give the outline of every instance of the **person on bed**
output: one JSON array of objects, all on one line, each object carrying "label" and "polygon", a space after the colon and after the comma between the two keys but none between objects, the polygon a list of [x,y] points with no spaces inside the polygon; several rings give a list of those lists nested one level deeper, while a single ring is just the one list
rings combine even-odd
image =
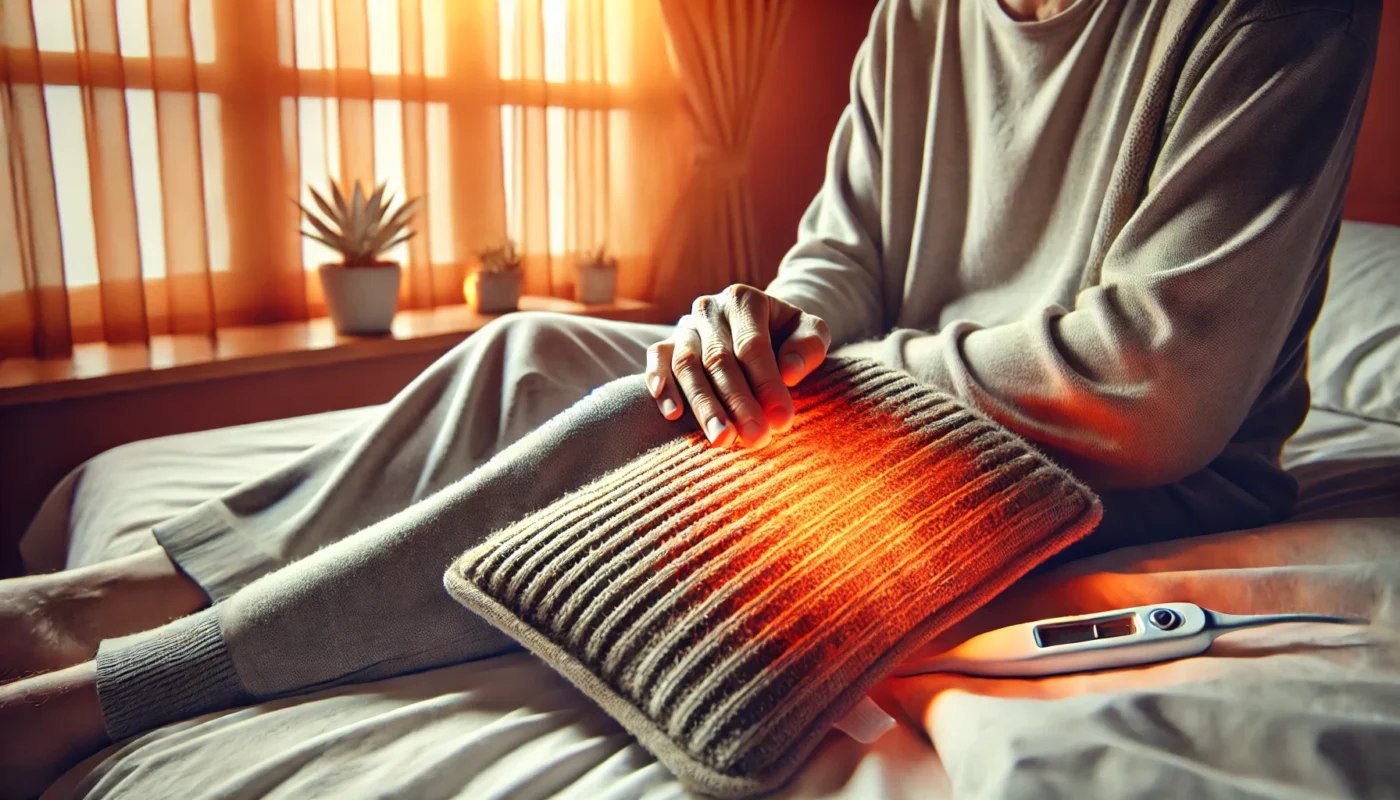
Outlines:
[{"label": "person on bed", "polygon": [[1201,0],[888,0],[880,4],[853,69],[851,100],[834,133],[826,178],[776,279],[764,290],[739,285],[700,299],[673,328],[520,313],[495,322],[431,366],[376,417],[273,473],[157,526],[151,551],[99,565],[0,583],[0,671],[29,677],[0,688],[0,753],[5,791],[36,792],[65,766],[110,742],[207,711],[477,658],[509,648],[510,641],[449,598],[441,583],[446,564],[485,535],[694,424],[717,446],[761,447],[793,422],[789,390],[830,354],[877,358],[973,405],[1030,439],[1103,494],[1105,523],[1071,555],[1149,541],[1256,526],[1285,519],[1297,492],[1277,456],[1306,413],[1305,344],[1321,301],[1377,40],[1380,0],[1207,3]]}]

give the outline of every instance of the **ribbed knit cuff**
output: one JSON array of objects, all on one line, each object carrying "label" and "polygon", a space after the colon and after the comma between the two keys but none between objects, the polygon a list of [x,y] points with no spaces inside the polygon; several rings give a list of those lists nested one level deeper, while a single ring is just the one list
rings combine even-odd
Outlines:
[{"label": "ribbed knit cuff", "polygon": [[218,500],[209,500],[155,527],[152,533],[172,560],[216,602],[221,601],[257,578],[283,565],[266,554],[244,533],[236,530],[226,517],[223,504]]},{"label": "ribbed knit cuff", "polygon": [[246,704],[252,701],[239,679],[223,639],[215,608],[210,608],[161,627],[122,638],[102,641],[96,656],[97,690],[107,731],[112,741],[120,741],[153,728],[212,711]]}]

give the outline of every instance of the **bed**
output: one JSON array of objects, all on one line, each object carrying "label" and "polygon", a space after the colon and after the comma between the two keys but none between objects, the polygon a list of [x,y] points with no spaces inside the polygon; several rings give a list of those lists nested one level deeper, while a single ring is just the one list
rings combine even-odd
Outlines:
[{"label": "bed", "polygon": [[[938,674],[884,681],[873,696],[900,724],[870,746],[833,732],[782,796],[793,797],[1400,796],[1400,565],[1400,228],[1347,222],[1339,240],[1326,304],[1311,345],[1313,408],[1284,455],[1303,489],[1295,517],[1283,525],[1113,552],[1025,581],[941,637],[946,643],[1001,624],[1169,600],[1185,600],[1237,614],[1299,610],[1369,616],[1370,626],[1284,625],[1230,634],[1204,656],[1155,666],[1037,680],[990,680]],[[652,798],[688,796],[679,783],[589,701],[534,657],[517,654],[208,715],[113,745],[73,769],[49,790],[47,797],[296,797],[321,796]],[[369,408],[153,440],[117,448],[84,464],[55,489],[24,538],[22,551],[31,572],[80,565],[151,546],[151,525],[267,469],[375,412]]]}]

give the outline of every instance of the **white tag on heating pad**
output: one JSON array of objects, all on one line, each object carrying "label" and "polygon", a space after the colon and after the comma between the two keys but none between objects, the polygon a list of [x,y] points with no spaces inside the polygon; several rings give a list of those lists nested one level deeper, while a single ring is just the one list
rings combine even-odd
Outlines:
[{"label": "white tag on heating pad", "polygon": [[877,704],[867,696],[863,698],[840,719],[833,726],[863,744],[871,744],[896,725],[895,719],[889,715]]}]

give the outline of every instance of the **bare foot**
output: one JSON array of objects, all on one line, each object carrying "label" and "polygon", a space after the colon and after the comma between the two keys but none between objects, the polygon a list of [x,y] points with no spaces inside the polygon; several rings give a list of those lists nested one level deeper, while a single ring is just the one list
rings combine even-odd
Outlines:
[{"label": "bare foot", "polygon": [[109,743],[95,686],[96,664],[90,661],[57,671],[0,686],[0,799],[37,797],[67,769]]},{"label": "bare foot", "polygon": [[0,580],[0,683],[60,669],[92,659],[101,640],[147,630],[208,606],[208,598],[200,588],[178,570],[160,548],[90,566],[56,573]]}]

